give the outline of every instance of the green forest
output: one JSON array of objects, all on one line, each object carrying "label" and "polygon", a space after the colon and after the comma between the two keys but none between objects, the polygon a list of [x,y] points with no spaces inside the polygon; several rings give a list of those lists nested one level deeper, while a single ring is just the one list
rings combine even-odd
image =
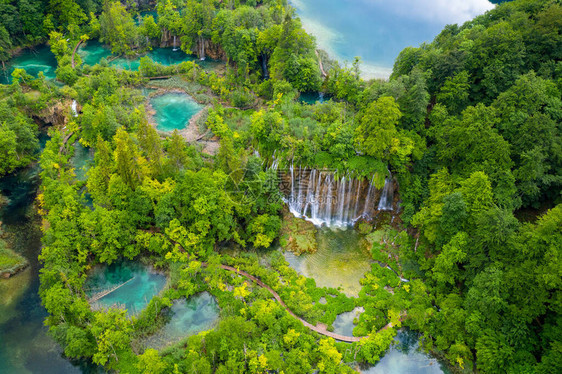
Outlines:
[{"label": "green forest", "polygon": [[[390,80],[362,80],[360,57],[350,66],[332,59],[305,30],[287,0],[169,0],[148,1],[48,0],[5,0],[0,6],[0,60],[5,64],[22,49],[47,43],[57,61],[56,80],[15,68],[8,84],[0,85],[0,176],[6,176],[38,162],[41,181],[35,205],[41,217],[42,243],[39,295],[48,313],[45,324],[68,358],[84,359],[119,373],[355,373],[358,364],[376,364],[402,327],[419,332],[421,345],[445,362],[452,373],[561,373],[562,365],[562,3],[558,0],[513,0],[461,25],[447,25],[432,42],[404,49],[396,59]],[[296,237],[297,247],[310,239],[295,233],[307,224],[292,221],[280,187],[280,171],[296,165],[372,182],[381,190],[390,171],[400,209],[392,219],[388,211],[354,225],[373,264],[361,280],[361,290],[353,298],[339,289],[318,286],[314,279],[298,274],[275,247],[289,247],[287,238]],[[167,286],[133,317],[121,308],[92,309],[85,285],[91,269],[125,260],[142,263],[167,274]],[[160,350],[142,348],[141,340],[163,327],[165,310],[176,300],[204,292],[214,295],[221,310],[217,326]],[[198,129],[197,142],[181,131],[164,132],[156,128],[149,98],[168,92],[185,92],[205,108],[192,124]],[[314,332],[298,320],[330,326],[338,314],[364,307],[353,331],[359,341],[347,344]],[[174,46],[194,58],[177,64],[163,65],[150,58],[149,51]],[[111,56],[89,66],[76,51],[96,41],[111,49]],[[93,161],[84,176],[73,163],[76,143],[92,151]],[[111,63],[114,58],[140,59],[138,70],[118,69]],[[279,295],[284,305],[275,300],[269,291],[227,267],[253,275]],[[0,236],[0,262],[10,263],[7,246]],[[308,104],[302,97],[322,91],[326,99]],[[40,146],[39,133],[47,132],[50,140]],[[216,61],[210,69],[202,59]]]}]

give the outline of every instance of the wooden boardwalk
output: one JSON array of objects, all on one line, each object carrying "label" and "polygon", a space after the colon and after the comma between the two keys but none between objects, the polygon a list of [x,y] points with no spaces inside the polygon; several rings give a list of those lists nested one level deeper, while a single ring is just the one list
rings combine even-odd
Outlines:
[{"label": "wooden boardwalk", "polygon": [[73,50],[71,61],[71,65],[74,70],[75,67],[75,55],[80,45],[82,44],[83,40],[80,40],[76,45]]},{"label": "wooden boardwalk", "polygon": [[132,281],[135,277],[132,278],[122,283],[104,290],[96,293],[91,297],[88,300],[89,303],[93,303],[97,302],[97,301],[120,288],[126,284]]},{"label": "wooden boardwalk", "polygon": [[[325,326],[316,326],[309,323],[291,311],[282,300],[277,292],[254,276],[249,274],[244,271],[235,268],[231,266],[221,264],[220,267],[225,270],[233,272],[253,281],[261,287],[269,291],[276,300],[284,307],[287,312],[302,323],[306,327],[322,335],[327,336],[340,341],[352,343],[353,342],[358,342],[368,337],[369,336],[361,337],[345,336],[331,332],[326,330]],[[382,329],[385,329],[391,327],[390,323]],[[202,266],[206,267],[207,263],[202,263]]]}]

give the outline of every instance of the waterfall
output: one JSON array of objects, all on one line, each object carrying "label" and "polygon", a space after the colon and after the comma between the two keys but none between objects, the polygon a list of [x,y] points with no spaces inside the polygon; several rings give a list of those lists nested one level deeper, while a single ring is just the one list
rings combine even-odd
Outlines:
[{"label": "waterfall", "polygon": [[177,51],[176,44],[176,35],[174,35],[173,38],[173,51]]},{"label": "waterfall", "polygon": [[278,171],[280,177],[282,193],[291,213],[296,217],[303,218],[318,226],[325,226],[344,227],[352,225],[361,218],[370,219],[376,207],[372,204],[375,194],[374,177],[365,184],[362,179],[356,179],[346,175],[336,178],[334,172],[298,167],[291,163],[288,170],[277,170],[279,162],[274,156],[271,168]]},{"label": "waterfall", "polygon": [[265,80],[269,79],[269,75],[267,65],[266,55],[262,54],[262,64],[263,76],[264,80]]},{"label": "waterfall", "polygon": [[391,211],[392,209],[393,194],[392,183],[392,178],[390,177],[385,179],[385,183],[381,197],[378,206],[378,210],[384,211],[382,210]]},{"label": "waterfall", "polygon": [[199,40],[200,42],[200,60],[203,61],[205,60],[205,47],[204,38],[203,40],[200,36]]},{"label": "waterfall", "polygon": [[374,175],[369,185],[367,196],[365,202],[363,211],[361,216],[364,218],[370,218],[369,213],[369,209],[371,205],[371,200],[373,192],[374,186]]},{"label": "waterfall", "polygon": [[276,149],[273,154],[272,159],[271,169],[277,171],[279,164],[279,159],[276,158]]},{"label": "waterfall", "polygon": [[74,117],[77,117],[78,116],[77,107],[77,101],[75,100],[74,99],[71,105],[71,109]]}]

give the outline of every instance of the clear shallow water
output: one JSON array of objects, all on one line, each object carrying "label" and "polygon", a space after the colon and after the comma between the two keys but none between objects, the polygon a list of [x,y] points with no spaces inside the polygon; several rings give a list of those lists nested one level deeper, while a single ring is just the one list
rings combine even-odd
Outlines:
[{"label": "clear shallow water", "polygon": [[217,322],[219,317],[219,308],[215,299],[209,292],[203,292],[193,296],[186,300],[184,298],[175,300],[168,312],[168,316],[169,320],[163,328],[155,334],[147,338],[144,342],[144,346],[147,348],[161,349],[180,340],[185,337],[213,328]]},{"label": "clear shallow water", "polygon": [[76,179],[79,181],[86,181],[86,174],[90,167],[93,161],[93,153],[91,149],[84,147],[77,141],[74,145],[74,154],[70,161],[75,169]]},{"label": "clear shallow water", "polygon": [[[188,55],[179,49],[174,51],[173,48],[157,48],[145,54],[148,56],[155,62],[168,66],[180,63],[186,61],[192,61],[197,60],[195,56]],[[95,41],[90,41],[85,45],[81,45],[78,52],[84,64],[90,65],[94,65],[100,62],[103,57],[107,59],[112,55],[110,49],[98,41],[94,40]],[[130,70],[138,70],[140,63],[140,58],[130,59],[119,57],[111,60],[110,65],[118,68]]]},{"label": "clear shallow water", "polygon": [[351,63],[356,55],[361,57],[363,78],[386,78],[390,75],[394,61],[402,49],[409,46],[417,47],[420,43],[432,41],[445,25],[455,23],[462,23],[492,8],[493,4],[486,0],[397,0],[391,1],[375,0],[288,0],[296,9],[305,29],[316,37],[319,48],[326,50],[334,58]]},{"label": "clear shallow water", "polygon": [[201,105],[194,101],[189,95],[182,93],[176,93],[172,92],[156,96],[150,99],[150,103],[155,112],[154,118],[157,124],[157,129],[161,131],[172,131],[175,129],[182,129],[186,127],[190,119],[202,109]]},{"label": "clear shallow water", "polygon": [[88,278],[84,287],[90,297],[96,293],[108,289],[126,282],[123,286],[101,298],[93,306],[104,308],[108,308],[113,306],[124,307],[130,316],[139,312],[149,303],[153,296],[157,295],[164,287],[167,281],[166,276],[160,273],[154,272],[144,265],[138,263],[122,261],[124,262],[114,263],[108,266],[100,266],[96,268]]},{"label": "clear shallow water", "polygon": [[38,77],[39,72],[43,72],[47,79],[55,79],[56,77],[55,71],[57,67],[57,62],[55,57],[50,50],[50,47],[46,45],[42,45],[38,47],[30,49],[24,49],[21,54],[8,61],[6,64],[6,70],[2,70],[0,76],[0,84],[10,84],[12,79],[11,75],[15,68],[25,69],[27,73],[35,77]]},{"label": "clear shallow water", "polygon": [[[39,373],[44,374],[104,373],[103,370],[85,362],[72,362],[62,356],[62,350],[47,333],[48,328],[42,324],[47,314],[38,295],[39,283],[38,273],[41,267],[37,259],[41,248],[41,232],[37,223],[32,223],[26,214],[34,200],[39,182],[38,167],[31,167],[0,179],[0,192],[10,199],[10,203],[0,210],[0,219],[3,223],[3,230],[14,235],[14,250],[27,258],[30,266],[22,272],[7,280],[0,279],[0,374],[16,374]],[[45,136],[39,140],[43,148],[45,141]]]},{"label": "clear shallow water", "polygon": [[300,102],[312,105],[318,103],[323,103],[325,99],[329,99],[330,98],[325,98],[323,93],[319,92],[307,92],[305,93],[301,93],[299,97]]},{"label": "clear shallow water", "polygon": [[366,374],[449,374],[450,372],[446,367],[435,358],[427,354],[420,350],[418,340],[419,334],[408,330],[399,330],[394,340],[398,343],[391,347],[380,361],[374,366],[369,368],[361,369],[361,373]]},{"label": "clear shallow water", "polygon": [[355,326],[354,321],[355,318],[359,318],[360,314],[364,311],[363,307],[356,307],[355,309],[349,312],[342,313],[337,316],[333,324],[334,332],[341,335],[348,336],[353,336],[353,330]]},{"label": "clear shallow water", "polygon": [[323,227],[318,229],[316,236],[318,245],[317,253],[297,256],[287,251],[283,254],[291,267],[301,274],[315,279],[317,286],[337,288],[341,286],[344,293],[350,296],[357,296],[361,288],[359,281],[371,268],[370,254],[360,249],[359,243],[362,236],[352,229],[343,230]]},{"label": "clear shallow water", "polygon": [[[119,57],[111,59],[111,50],[103,44],[96,40],[94,40],[80,46],[78,53],[82,59],[83,63],[92,66],[100,62],[102,58],[110,60],[109,65],[118,68],[128,70],[138,70],[140,66],[140,57],[130,59],[123,57]],[[216,61],[210,60],[200,61],[195,55],[188,55],[178,48],[167,47],[169,48],[156,48],[145,54],[155,62],[167,66],[178,64],[185,61],[194,61],[205,68],[214,68],[221,64]]]}]

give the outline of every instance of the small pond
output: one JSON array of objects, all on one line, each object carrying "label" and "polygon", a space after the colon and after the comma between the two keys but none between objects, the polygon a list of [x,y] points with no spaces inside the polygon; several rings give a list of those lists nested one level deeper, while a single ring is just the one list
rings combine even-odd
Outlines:
[{"label": "small pond", "polygon": [[363,307],[356,307],[355,309],[349,312],[346,312],[339,314],[333,324],[334,332],[341,335],[348,336],[353,336],[353,330],[356,325],[354,323],[354,319],[356,318],[358,319],[361,313],[365,311]]},{"label": "small pond", "polygon": [[298,99],[301,103],[309,104],[312,105],[318,103],[322,103],[326,100],[324,93],[320,92],[303,92],[305,93],[301,93]]},{"label": "small pond", "polygon": [[351,228],[347,229],[338,229],[323,227],[318,228],[316,236],[318,245],[317,253],[311,254],[304,254],[297,256],[287,251],[283,254],[291,267],[301,274],[315,279],[317,286],[337,288],[341,286],[344,293],[350,296],[357,296],[361,288],[360,280],[371,268],[370,253],[361,249],[360,244],[361,235]]},{"label": "small pond", "polygon": [[168,320],[166,324],[162,329],[145,340],[143,345],[147,348],[161,349],[169,345],[179,341],[183,338],[213,328],[217,322],[219,317],[219,308],[215,299],[209,292],[203,292],[186,299],[180,299],[174,300],[173,304],[167,311],[166,317]]},{"label": "small pond", "polygon": [[[139,263],[124,261],[105,266],[99,266],[95,268],[86,282],[84,287],[90,299],[95,299],[92,303],[94,308],[122,307],[126,309],[129,315],[134,315],[140,312],[149,303],[153,296],[157,295],[166,285],[167,279],[164,274],[153,271],[148,267]],[[115,290],[106,294],[106,292],[113,289]]]},{"label": "small pond", "polygon": [[378,363],[374,366],[359,370],[364,374],[384,374],[388,373],[397,374],[449,374],[450,372],[445,365],[430,355],[421,350],[418,342],[419,334],[409,330],[399,330],[395,338],[396,344],[390,348]]},{"label": "small pond", "polygon": [[158,130],[169,132],[175,129],[182,129],[186,127],[190,119],[202,109],[202,106],[199,104],[188,95],[184,93],[173,92],[155,96],[150,99],[150,103],[155,113],[154,118],[156,122]]}]

